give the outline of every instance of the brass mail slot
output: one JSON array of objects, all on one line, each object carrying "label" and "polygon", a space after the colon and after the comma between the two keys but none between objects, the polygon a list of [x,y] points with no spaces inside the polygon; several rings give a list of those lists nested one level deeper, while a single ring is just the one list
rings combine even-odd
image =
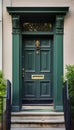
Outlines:
[{"label": "brass mail slot", "polygon": [[32,75],[31,78],[34,79],[44,79],[44,75]]}]

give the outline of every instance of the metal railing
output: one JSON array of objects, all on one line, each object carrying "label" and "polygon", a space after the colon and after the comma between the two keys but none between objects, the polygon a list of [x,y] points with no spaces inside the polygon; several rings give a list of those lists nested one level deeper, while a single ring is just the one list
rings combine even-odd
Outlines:
[{"label": "metal railing", "polygon": [[11,122],[11,84],[9,80],[7,80],[7,90],[6,97],[2,97],[1,95],[0,99],[0,130],[10,130]]},{"label": "metal railing", "polygon": [[66,130],[71,130],[71,111],[70,102],[68,90],[68,82],[67,80],[64,84],[63,91],[63,106],[64,112],[65,126]]}]

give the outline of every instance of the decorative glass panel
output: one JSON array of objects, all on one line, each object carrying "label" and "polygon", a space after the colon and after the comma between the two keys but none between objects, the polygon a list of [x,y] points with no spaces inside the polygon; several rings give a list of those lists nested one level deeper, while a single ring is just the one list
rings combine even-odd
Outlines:
[{"label": "decorative glass panel", "polygon": [[32,32],[45,31],[52,31],[52,24],[50,23],[23,23],[23,30],[26,31]]}]

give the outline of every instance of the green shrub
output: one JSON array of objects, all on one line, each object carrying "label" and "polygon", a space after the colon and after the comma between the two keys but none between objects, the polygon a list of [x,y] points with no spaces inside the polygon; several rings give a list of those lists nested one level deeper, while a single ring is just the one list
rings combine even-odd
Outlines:
[{"label": "green shrub", "polygon": [[66,65],[66,70],[67,70],[65,74],[65,79],[69,80],[68,81],[68,85],[69,95],[71,108],[72,116],[74,119],[74,65]]},{"label": "green shrub", "polygon": [[0,73],[0,96],[3,96],[5,93],[6,87],[6,83],[3,77],[3,74],[1,70]]},{"label": "green shrub", "polygon": [[68,81],[69,90],[69,94],[70,100],[73,96],[74,98],[74,65],[66,65],[66,70],[67,70],[65,74],[65,79],[69,80]]},{"label": "green shrub", "polygon": [[[3,77],[3,74],[1,70],[0,72],[0,97],[4,96],[6,91],[6,83]],[[3,101],[1,97],[0,99],[0,116],[2,113],[3,110],[2,109]],[[1,120],[1,116],[0,117],[0,122]]]}]

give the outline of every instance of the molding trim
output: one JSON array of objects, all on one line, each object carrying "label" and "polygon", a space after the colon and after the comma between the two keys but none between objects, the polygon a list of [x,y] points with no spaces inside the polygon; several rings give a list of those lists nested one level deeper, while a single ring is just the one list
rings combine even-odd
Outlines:
[{"label": "molding trim", "polygon": [[7,12],[8,10],[9,14],[21,14],[28,13],[26,14],[31,13],[29,14],[34,13],[47,13],[55,15],[56,14],[60,14],[65,15],[69,9],[69,7],[7,7]]},{"label": "molding trim", "polygon": [[59,15],[57,16],[56,17],[56,33],[60,34],[63,33],[64,25],[64,16],[62,15],[63,16]]},{"label": "molding trim", "polygon": [[14,33],[16,34],[20,32],[20,23],[19,25],[20,21],[20,16],[18,15],[13,15],[12,18],[12,23],[13,27],[12,25],[13,30],[13,34]]}]

